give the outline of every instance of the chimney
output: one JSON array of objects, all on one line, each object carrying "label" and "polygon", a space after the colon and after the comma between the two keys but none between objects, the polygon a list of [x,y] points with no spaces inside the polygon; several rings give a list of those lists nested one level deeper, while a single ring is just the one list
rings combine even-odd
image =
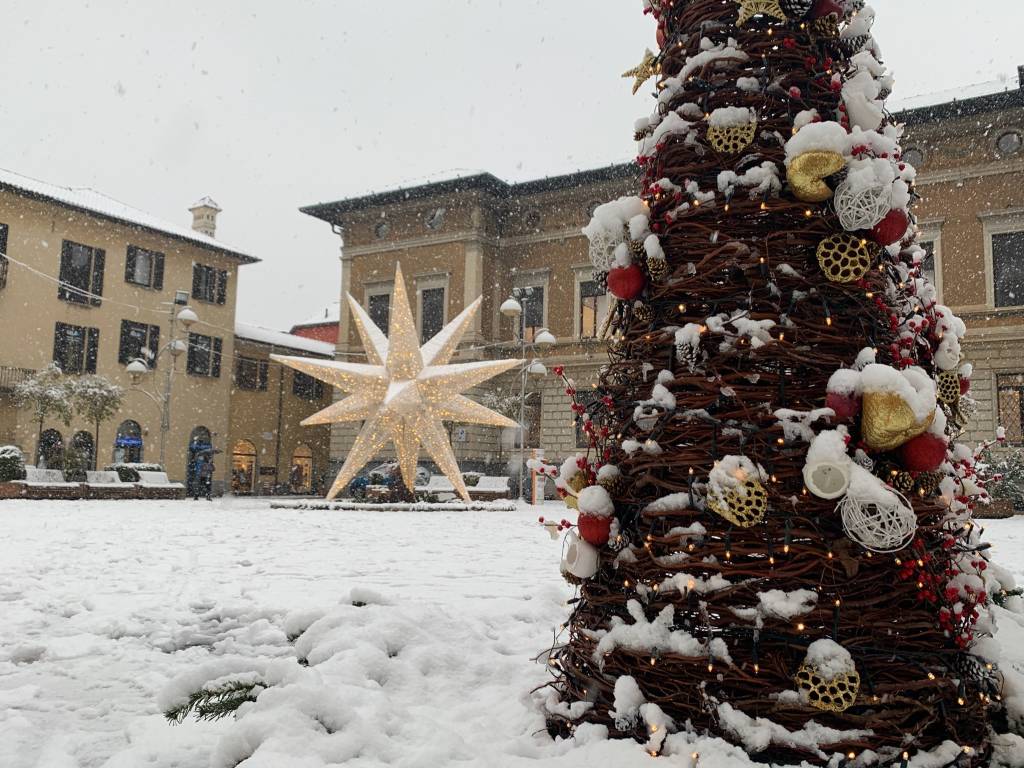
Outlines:
[{"label": "chimney", "polygon": [[210,237],[214,237],[216,228],[216,218],[221,209],[213,199],[209,197],[203,197],[188,209],[193,215],[192,229]]},{"label": "chimney", "polygon": [[1018,71],[1019,85],[1021,90],[1024,91],[1024,65],[1018,65]]}]

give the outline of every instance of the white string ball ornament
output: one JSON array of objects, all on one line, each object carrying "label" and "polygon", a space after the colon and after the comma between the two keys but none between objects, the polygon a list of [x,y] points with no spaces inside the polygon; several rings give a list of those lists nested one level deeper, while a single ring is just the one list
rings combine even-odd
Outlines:
[{"label": "white string ball ornament", "polygon": [[892,185],[878,185],[856,190],[848,179],[838,185],[834,198],[834,204],[841,224],[846,231],[870,230],[883,220],[892,208]]},{"label": "white string ball ornament", "polygon": [[851,492],[837,505],[837,511],[840,512],[845,532],[853,540],[866,549],[881,554],[898,552],[910,544],[917,532],[917,517],[905,496],[897,491],[889,489],[885,495],[870,499],[864,499]]},{"label": "white string ball ornament", "polygon": [[599,272],[609,272],[614,262],[615,249],[622,243],[622,238],[614,236],[605,230],[589,235],[589,258],[595,270]]}]

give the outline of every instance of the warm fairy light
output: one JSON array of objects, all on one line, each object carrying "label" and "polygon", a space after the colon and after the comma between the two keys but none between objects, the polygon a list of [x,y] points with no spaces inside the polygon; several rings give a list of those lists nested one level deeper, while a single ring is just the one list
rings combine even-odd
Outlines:
[{"label": "warm fairy light", "polygon": [[960,706],[964,706],[966,703],[965,699],[963,697],[959,697],[957,701]]},{"label": "warm fairy light", "polygon": [[624,587],[629,588],[630,586],[630,581],[631,580],[627,579],[625,580],[624,581]]},{"label": "warm fairy light", "polygon": [[714,671],[714,667],[713,663],[709,662],[707,666],[707,669],[709,673],[713,673]]},{"label": "warm fairy light", "polygon": [[828,559],[830,560],[834,559],[834,553],[831,551],[829,551],[827,555]]},{"label": "warm fairy light", "polygon": [[760,210],[764,211],[768,211],[768,207],[766,203],[767,202],[762,202],[760,206]]},{"label": "warm fairy light", "polygon": [[810,218],[813,214],[812,210],[808,209],[804,212],[805,217]]},{"label": "warm fairy light", "polygon": [[657,661],[655,657],[652,656],[650,659],[650,664],[651,666],[655,666]]},{"label": "warm fairy light", "polygon": [[928,678],[931,682],[932,681],[936,680],[936,677],[934,673],[930,672],[928,674]]},{"label": "warm fairy light", "polygon": [[832,326],[832,319],[830,316],[826,318],[826,325],[830,327]]},{"label": "warm fairy light", "polygon": [[805,624],[801,622],[796,625],[796,627],[797,631],[801,632],[805,631]]},{"label": "warm fairy light", "polygon": [[753,666],[754,672],[755,674],[759,674],[760,670],[760,665],[756,663]]},{"label": "warm fairy light", "polygon": [[658,730],[658,725],[653,723],[650,727],[650,732],[655,734]]},{"label": "warm fairy light", "polygon": [[852,751],[847,754],[847,758],[852,761],[856,758],[856,753]]},{"label": "warm fairy light", "polygon": [[678,311],[681,313],[686,313],[687,309],[687,305],[685,304],[679,304],[678,307]]}]

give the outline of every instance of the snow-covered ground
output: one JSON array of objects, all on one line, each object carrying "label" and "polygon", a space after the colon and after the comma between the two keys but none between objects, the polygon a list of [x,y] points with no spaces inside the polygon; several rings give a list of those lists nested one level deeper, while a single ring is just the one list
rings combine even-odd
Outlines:
[{"label": "snow-covered ground", "polygon": [[[536,524],[537,508],[522,507],[512,513],[272,511],[266,501],[226,499],[210,502],[0,502],[0,767],[9,768],[198,768],[232,766],[254,752],[243,768],[321,768],[325,765],[427,767],[450,766],[649,767],[652,759],[633,742],[605,742],[593,731],[575,742],[551,743],[530,690],[548,679],[544,665],[532,659],[551,643],[552,632],[564,618],[568,588],[557,573],[559,546]],[[289,683],[266,691],[243,719],[169,726],[160,714],[159,697],[174,699],[168,681],[208,663],[258,670],[264,678]],[[1024,581],[1024,519],[989,523],[996,559]],[[701,767],[747,764],[740,753],[732,761],[701,760]],[[669,766],[692,766],[689,753],[662,760]],[[327,616],[297,641],[289,640],[322,616]],[[1014,635],[1024,646],[1024,619]],[[559,518],[565,509],[556,505],[546,511]],[[707,744],[705,755],[721,752],[720,746]]]}]

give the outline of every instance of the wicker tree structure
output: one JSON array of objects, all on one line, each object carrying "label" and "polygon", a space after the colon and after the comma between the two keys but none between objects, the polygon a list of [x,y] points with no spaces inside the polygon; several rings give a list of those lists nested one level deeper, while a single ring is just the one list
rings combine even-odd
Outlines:
[{"label": "wicker tree structure", "polygon": [[[630,76],[657,75],[656,110],[635,127],[642,177],[639,196],[602,205],[587,230],[594,264],[617,299],[607,327],[611,350],[596,400],[576,403],[574,383],[565,382],[593,449],[551,473],[579,520],[563,559],[563,573],[580,588],[565,630],[549,656],[560,706],[551,709],[549,730],[566,736],[582,722],[605,724],[614,736],[633,735],[657,756],[673,729],[709,734],[742,746],[758,761],[820,764],[864,756],[865,764],[894,765],[953,741],[959,748],[949,765],[986,765],[991,724],[999,715],[1000,672],[978,643],[991,630],[988,608],[993,582],[970,510],[985,493],[976,480],[973,452],[955,442],[968,414],[970,368],[959,356],[964,328],[921,274],[912,213],[914,170],[899,159],[899,130],[883,107],[891,83],[869,30],[875,13],[857,0],[648,0],[661,44]],[[747,718],[763,718],[781,728],[766,744],[753,745],[743,734]]]}]

